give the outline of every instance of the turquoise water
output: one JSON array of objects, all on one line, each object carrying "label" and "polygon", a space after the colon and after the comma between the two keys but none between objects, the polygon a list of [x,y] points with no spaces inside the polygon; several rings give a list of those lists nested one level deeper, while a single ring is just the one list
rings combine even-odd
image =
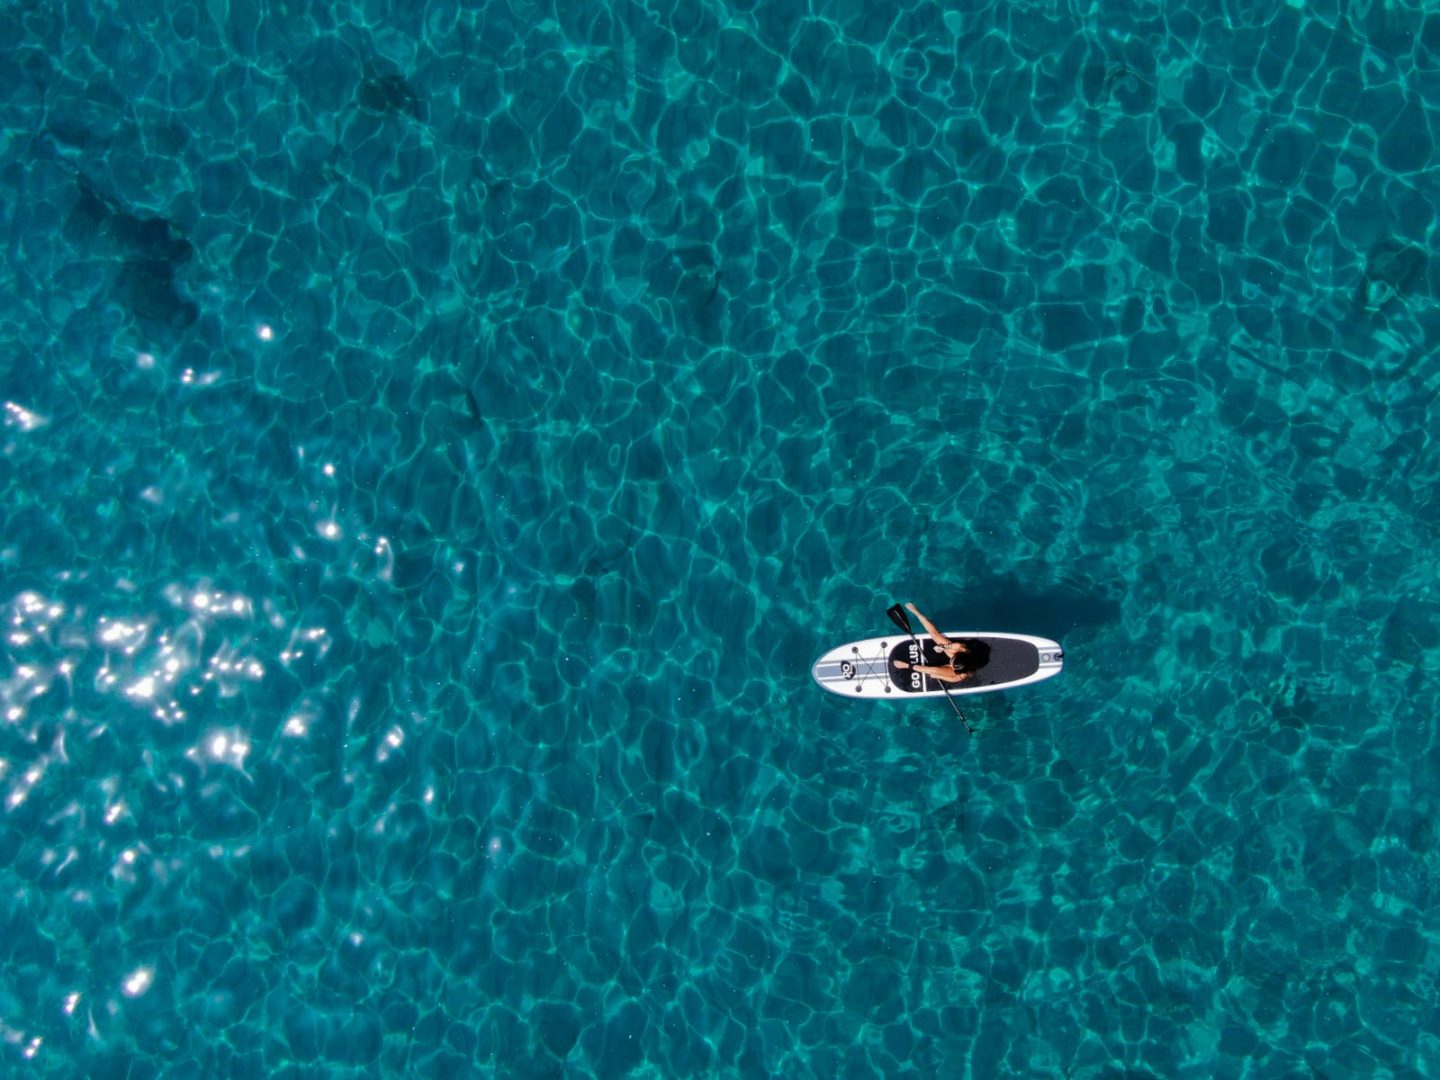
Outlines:
[{"label": "turquoise water", "polygon": [[[1436,309],[1434,275],[1440,20],[1408,3],[1124,5],[491,0],[480,5],[140,3],[8,5],[0,15],[0,515],[0,1050],[7,1075],[58,1077],[1416,1077],[1440,1075],[1440,808]],[[942,703],[849,703],[813,686],[808,664],[834,643],[888,632],[884,608],[911,599],[943,625],[1053,636],[1067,647],[1059,679],[967,703],[971,738]]]}]

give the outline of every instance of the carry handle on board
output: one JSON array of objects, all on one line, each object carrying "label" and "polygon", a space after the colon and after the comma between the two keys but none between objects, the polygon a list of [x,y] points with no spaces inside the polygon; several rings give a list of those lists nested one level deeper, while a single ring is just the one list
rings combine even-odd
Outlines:
[{"label": "carry handle on board", "polygon": [[[921,647],[902,605],[897,603],[887,610],[887,614],[896,625],[916,642],[917,647]],[[948,688],[943,680],[936,679],[944,692],[947,700],[961,720],[967,732],[973,735],[974,730],[952,697]],[[921,658],[923,659],[923,648],[921,648]]]}]

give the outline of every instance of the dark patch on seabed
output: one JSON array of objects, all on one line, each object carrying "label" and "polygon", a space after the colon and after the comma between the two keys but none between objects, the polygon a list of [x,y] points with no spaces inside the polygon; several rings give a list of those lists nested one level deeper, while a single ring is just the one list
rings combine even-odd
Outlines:
[{"label": "dark patch on seabed", "polygon": [[103,255],[109,254],[120,262],[114,278],[113,296],[138,319],[174,330],[184,330],[198,318],[198,305],[181,295],[176,286],[176,274],[193,258],[194,248],[171,222],[162,217],[139,217],[120,208],[81,173],[76,176],[77,197],[64,225],[67,240]]},{"label": "dark patch on seabed", "polygon": [[1426,250],[1413,244],[1389,239],[1380,242],[1368,252],[1362,277],[1355,299],[1357,306],[1370,310],[1382,310],[1393,302],[1402,301],[1427,282],[1430,268],[1430,256]]},{"label": "dark patch on seabed", "polygon": [[383,74],[375,66],[371,65],[366,68],[365,76],[356,92],[356,103],[364,110],[378,115],[407,116],[416,120],[424,121],[424,106],[403,76],[393,73]]}]

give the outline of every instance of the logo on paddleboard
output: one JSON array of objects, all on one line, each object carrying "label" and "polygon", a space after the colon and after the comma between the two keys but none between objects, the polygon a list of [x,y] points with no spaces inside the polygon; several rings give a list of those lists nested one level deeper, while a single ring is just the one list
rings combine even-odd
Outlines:
[{"label": "logo on paddleboard", "polygon": [[850,661],[843,661],[841,665],[841,673],[845,679],[853,679],[856,671],[855,667]]}]

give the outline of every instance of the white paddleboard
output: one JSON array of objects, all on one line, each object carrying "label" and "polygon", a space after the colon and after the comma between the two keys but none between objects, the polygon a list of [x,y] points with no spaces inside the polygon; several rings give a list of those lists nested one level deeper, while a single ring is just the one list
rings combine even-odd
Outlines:
[{"label": "white paddleboard", "polygon": [[950,641],[977,641],[989,647],[989,659],[963,682],[942,684],[934,678],[894,666],[897,659],[911,664],[948,665],[949,661],[928,635],[918,635],[919,646],[914,638],[901,634],[848,643],[830,650],[813,663],[812,675],[824,689],[849,697],[903,699],[951,695],[963,695],[996,691],[1038,682],[1059,674],[1063,666],[1063,649],[1057,642],[1036,636],[990,632],[944,632]]}]

